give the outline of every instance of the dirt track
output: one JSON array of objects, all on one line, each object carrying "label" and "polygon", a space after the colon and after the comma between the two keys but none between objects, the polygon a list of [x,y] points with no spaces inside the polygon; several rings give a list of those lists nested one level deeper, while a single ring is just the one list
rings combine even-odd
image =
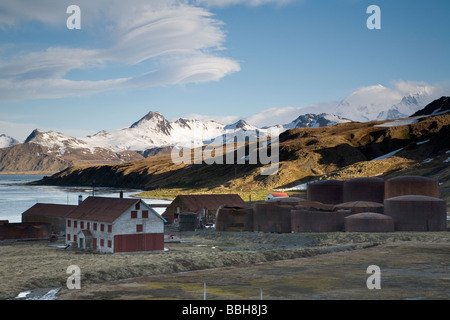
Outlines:
[{"label": "dirt track", "polygon": [[[5,244],[0,245],[0,297],[13,298],[21,291],[42,287],[61,287],[58,299],[203,299],[203,283],[207,282],[207,299],[259,299],[261,287],[264,299],[450,299],[450,232],[369,234],[361,233],[280,234],[205,231],[200,232],[184,233],[180,243],[166,243],[167,252],[136,254],[99,254],[68,251],[49,246],[49,242]],[[82,287],[79,291],[66,289],[67,267],[73,264],[80,266]],[[378,265],[381,270],[381,290],[367,290],[366,281],[369,276],[366,272],[368,265]]]}]

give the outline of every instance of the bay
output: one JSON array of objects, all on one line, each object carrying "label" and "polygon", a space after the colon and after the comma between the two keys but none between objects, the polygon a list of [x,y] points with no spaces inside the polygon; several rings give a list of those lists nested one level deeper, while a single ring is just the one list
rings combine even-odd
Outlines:
[{"label": "bay", "polygon": [[[11,223],[22,222],[21,214],[37,203],[66,204],[77,205],[80,194],[84,200],[91,195],[100,196],[119,197],[122,190],[124,198],[129,198],[133,195],[143,190],[131,189],[103,188],[96,187],[93,191],[92,186],[82,187],[38,186],[26,184],[30,182],[40,180],[44,176],[36,175],[0,175],[0,220],[7,220]],[[142,199],[147,203],[170,203],[170,201],[157,199]],[[162,214],[166,208],[154,208],[158,213]]]}]

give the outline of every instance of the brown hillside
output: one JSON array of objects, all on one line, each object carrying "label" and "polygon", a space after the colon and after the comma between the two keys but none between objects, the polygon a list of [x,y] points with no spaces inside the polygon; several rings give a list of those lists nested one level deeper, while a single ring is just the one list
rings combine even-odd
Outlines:
[{"label": "brown hillside", "polygon": [[[396,126],[381,126],[388,121],[363,123],[347,123],[326,127],[293,129],[282,133],[279,138],[279,169],[276,175],[264,176],[260,175],[260,165],[240,164],[212,164],[176,165],[171,160],[170,155],[159,155],[139,161],[117,165],[87,166],[77,166],[69,168],[51,177],[44,179],[41,183],[61,185],[92,185],[94,179],[97,186],[128,187],[150,190],[164,188],[183,188],[194,191],[198,189],[207,189],[215,191],[248,190],[286,188],[310,181],[327,178],[344,179],[360,176],[377,176],[388,177],[403,174],[414,174],[432,177],[441,181],[444,192],[450,189],[448,183],[450,175],[449,164],[450,153],[446,153],[450,148],[449,132],[450,114],[421,118],[416,123]],[[395,155],[386,159],[370,161],[397,150]]]}]

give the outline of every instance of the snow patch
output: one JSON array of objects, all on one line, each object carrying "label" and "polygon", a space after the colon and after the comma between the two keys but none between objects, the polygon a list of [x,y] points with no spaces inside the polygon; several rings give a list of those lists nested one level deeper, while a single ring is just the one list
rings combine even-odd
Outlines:
[{"label": "snow patch", "polygon": [[403,150],[403,148],[401,148],[396,150],[379,157],[372,159],[371,161],[381,160],[389,158],[393,156],[397,153]]}]

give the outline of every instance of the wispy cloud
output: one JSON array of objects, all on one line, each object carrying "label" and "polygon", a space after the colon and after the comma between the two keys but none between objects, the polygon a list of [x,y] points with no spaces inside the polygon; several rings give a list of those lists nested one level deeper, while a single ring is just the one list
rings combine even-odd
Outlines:
[{"label": "wispy cloud", "polygon": [[[82,28],[96,28],[99,17],[106,40],[101,46],[85,48],[80,44],[75,47],[66,47],[56,43],[43,50],[21,53],[9,52],[9,58],[0,61],[0,101],[15,101],[44,98],[60,98],[70,96],[91,94],[109,90],[125,89],[197,82],[217,81],[227,75],[240,70],[239,64],[232,59],[223,56],[225,37],[223,23],[215,18],[213,14],[204,8],[188,5],[180,1],[135,0],[131,4],[116,0],[110,1],[103,0],[95,1],[79,0],[78,4],[82,13]],[[3,32],[13,28],[26,28],[29,22],[39,22],[50,28],[65,26],[66,15],[64,9],[65,1],[57,2],[46,0],[37,3],[19,0],[0,3],[0,19]],[[68,75],[72,70],[85,71],[101,71],[118,65],[143,67],[139,75],[125,73],[119,77],[96,80],[91,80],[88,75],[83,79],[72,80]]]}]

